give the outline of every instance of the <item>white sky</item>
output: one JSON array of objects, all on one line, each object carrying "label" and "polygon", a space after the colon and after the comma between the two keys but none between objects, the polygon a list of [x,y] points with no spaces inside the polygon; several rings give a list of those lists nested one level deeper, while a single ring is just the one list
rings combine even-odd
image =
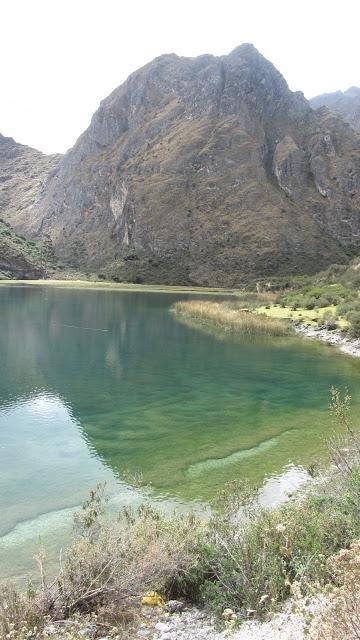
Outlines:
[{"label": "white sky", "polygon": [[360,0],[176,0],[0,0],[0,54],[1,66],[0,89],[0,132],[45,152],[65,152],[87,126],[100,101],[125,80],[130,73],[160,54],[172,52],[192,57],[204,53],[225,54],[243,42],[251,42],[283,73],[292,90],[302,90],[307,97],[360,84]]}]

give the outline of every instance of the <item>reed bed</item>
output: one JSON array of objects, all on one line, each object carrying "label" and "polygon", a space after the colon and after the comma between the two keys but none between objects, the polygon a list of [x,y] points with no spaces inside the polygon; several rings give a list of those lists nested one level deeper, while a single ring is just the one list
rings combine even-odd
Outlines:
[{"label": "reed bed", "polygon": [[223,330],[250,336],[287,336],[290,332],[290,327],[288,323],[280,319],[270,317],[258,314],[254,314],[247,310],[237,309],[232,308],[225,303],[196,300],[192,301],[180,301],[174,304],[172,309],[175,314],[181,317],[197,321],[203,324],[208,324]]}]

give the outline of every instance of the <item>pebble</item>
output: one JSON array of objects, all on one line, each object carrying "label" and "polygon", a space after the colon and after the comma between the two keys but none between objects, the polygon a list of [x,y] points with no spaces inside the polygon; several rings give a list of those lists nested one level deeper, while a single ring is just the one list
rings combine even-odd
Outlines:
[{"label": "pebble", "polygon": [[172,613],[181,612],[185,607],[184,603],[182,601],[176,600],[171,600],[166,603],[166,608],[168,612]]},{"label": "pebble", "polygon": [[47,635],[51,636],[55,635],[59,632],[59,628],[55,625],[53,624],[49,624],[44,627],[44,631]]},{"label": "pebble", "polygon": [[79,632],[79,634],[85,638],[87,638],[91,639],[95,638],[97,628],[95,624],[90,624]]},{"label": "pebble", "polygon": [[171,630],[171,629],[170,625],[166,624],[167,623],[157,622],[159,623],[155,624],[155,629],[162,632],[167,632]]}]

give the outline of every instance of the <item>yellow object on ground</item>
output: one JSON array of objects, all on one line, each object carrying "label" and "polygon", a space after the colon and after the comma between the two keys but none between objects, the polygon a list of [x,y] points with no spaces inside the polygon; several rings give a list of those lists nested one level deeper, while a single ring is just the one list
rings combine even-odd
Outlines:
[{"label": "yellow object on ground", "polygon": [[162,597],[156,592],[151,592],[147,594],[141,599],[141,604],[147,606],[156,606],[165,607],[165,603]]}]

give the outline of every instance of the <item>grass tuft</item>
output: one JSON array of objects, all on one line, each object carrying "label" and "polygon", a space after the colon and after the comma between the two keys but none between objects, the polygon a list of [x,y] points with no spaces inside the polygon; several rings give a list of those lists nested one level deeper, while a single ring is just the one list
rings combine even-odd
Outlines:
[{"label": "grass tuft", "polygon": [[179,301],[173,305],[172,310],[176,315],[220,328],[220,329],[249,336],[287,336],[290,332],[290,327],[288,323],[280,319],[273,318],[258,314],[256,315],[247,310],[235,308],[224,302],[220,303],[215,302],[192,300],[194,301]]}]

